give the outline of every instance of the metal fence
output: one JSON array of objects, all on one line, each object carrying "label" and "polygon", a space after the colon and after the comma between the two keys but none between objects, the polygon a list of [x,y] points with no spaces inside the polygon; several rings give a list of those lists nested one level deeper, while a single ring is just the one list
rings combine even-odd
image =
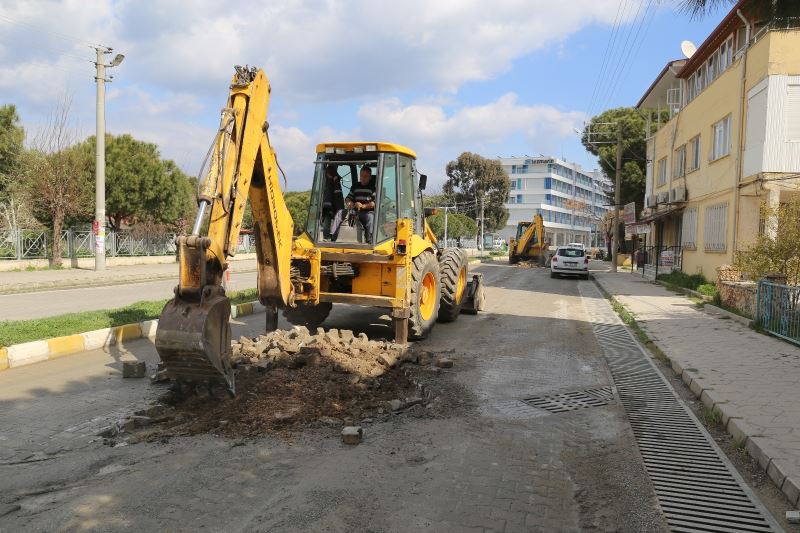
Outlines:
[{"label": "metal fence", "polygon": [[[105,243],[106,255],[110,257],[139,256],[167,256],[176,254],[175,233],[139,230],[135,229],[108,232]],[[50,257],[50,244],[52,240],[52,233],[45,230],[35,230],[20,229],[16,230],[0,230],[0,260],[46,259]],[[94,247],[95,241],[93,233],[90,229],[69,229],[61,231],[61,257],[69,259],[94,256]],[[236,253],[251,253],[255,251],[254,235],[240,234]]]},{"label": "metal fence", "polygon": [[785,285],[762,279],[758,282],[756,296],[755,323],[770,333],[796,344],[800,344],[800,286]]}]

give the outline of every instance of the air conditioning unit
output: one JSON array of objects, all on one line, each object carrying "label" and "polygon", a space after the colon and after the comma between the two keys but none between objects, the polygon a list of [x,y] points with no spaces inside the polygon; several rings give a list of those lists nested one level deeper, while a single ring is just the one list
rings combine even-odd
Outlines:
[{"label": "air conditioning unit", "polygon": [[664,191],[666,192],[661,192],[657,193],[656,203],[659,204],[664,204],[668,203],[670,198],[670,194],[669,191]]},{"label": "air conditioning unit", "polygon": [[652,208],[656,206],[656,196],[654,195],[649,195],[645,197],[645,207],[648,208]]},{"label": "air conditioning unit", "polygon": [[670,192],[670,203],[686,202],[686,187],[675,187]]}]

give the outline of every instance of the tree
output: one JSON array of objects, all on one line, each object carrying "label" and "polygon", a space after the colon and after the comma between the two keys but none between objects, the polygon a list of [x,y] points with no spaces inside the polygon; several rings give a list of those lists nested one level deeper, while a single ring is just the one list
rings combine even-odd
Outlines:
[{"label": "tree", "polygon": [[90,168],[91,159],[81,147],[74,144],[75,136],[70,126],[70,102],[66,98],[53,112],[44,126],[32,142],[32,149],[24,153],[17,171],[19,181],[24,184],[25,196],[32,207],[37,218],[50,226],[52,233],[50,241],[50,264],[58,267],[62,264],[60,235],[66,219],[73,217],[90,217],[92,203],[91,196],[93,189]]},{"label": "tree", "polygon": [[285,198],[286,204],[294,222],[295,234],[301,234],[305,229],[310,201],[310,191],[304,191],[300,192],[285,192]]},{"label": "tree", "polygon": [[471,152],[464,152],[454,161],[449,162],[446,167],[446,173],[448,178],[443,187],[443,192],[448,201],[464,206],[464,213],[475,219],[480,219],[480,202],[484,200],[485,224],[485,231],[489,232],[498,230],[504,227],[509,215],[508,211],[504,205],[507,200],[510,184],[509,178],[499,161],[492,159],[487,159]]},{"label": "tree", "polygon": [[752,279],[758,279],[767,273],[777,273],[785,275],[789,284],[800,285],[800,198],[795,197],[776,207],[772,207],[762,204],[761,209],[762,218],[765,222],[765,231],[757,236],[754,242],[746,249],[736,253],[734,264],[738,269]]},{"label": "tree", "polygon": [[25,134],[24,130],[19,123],[20,120],[14,105],[4,105],[0,107],[0,192],[4,191],[5,178],[9,177],[18,167],[19,161],[23,151],[23,145]]},{"label": "tree", "polygon": [[[106,135],[106,212],[110,227],[115,230],[121,229],[123,223],[148,223],[163,224],[173,227],[185,224],[185,220],[190,217],[194,210],[192,181],[177,166],[173,161],[161,159],[158,147],[154,144],[138,140],[127,134],[116,136]],[[90,154],[94,154],[97,140],[93,135],[84,143],[83,150]],[[92,157],[91,169],[93,173],[96,165]]]},{"label": "tree", "polygon": [[[794,17],[800,17],[800,4],[795,0],[748,0],[744,5],[744,11],[748,16],[762,20],[774,20],[782,22],[787,22]],[[718,6],[735,4],[736,0],[680,0],[680,7],[694,17],[699,18],[711,12]]]},{"label": "tree", "polygon": [[[623,165],[621,175],[621,205],[636,201],[637,211],[641,210],[644,201],[646,170],[646,143],[645,139],[646,111],[644,115],[634,108],[617,108],[608,110],[592,118],[584,131],[581,141],[587,151],[598,157],[598,161],[604,173],[611,179],[612,187],[610,198],[614,197],[616,162],[616,144],[618,124],[622,124],[622,156]],[[657,112],[652,111],[654,119]]]},{"label": "tree", "polygon": [[34,220],[23,198],[19,181],[14,178],[19,176],[19,165],[24,152],[24,141],[25,133],[19,122],[19,117],[14,105],[2,105],[0,109],[0,227],[5,227],[9,229],[18,229],[21,225],[30,223]]},{"label": "tree", "polygon": [[[469,237],[474,237],[478,232],[478,225],[476,221],[466,215],[459,213],[448,213],[447,218],[447,232],[448,238]],[[427,217],[426,219],[432,231],[438,239],[442,239],[444,235],[445,214],[441,212],[437,214]]]}]

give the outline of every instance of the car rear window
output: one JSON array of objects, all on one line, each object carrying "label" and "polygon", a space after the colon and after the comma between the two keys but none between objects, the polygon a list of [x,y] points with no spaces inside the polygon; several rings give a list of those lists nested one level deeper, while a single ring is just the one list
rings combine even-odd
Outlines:
[{"label": "car rear window", "polygon": [[575,258],[580,257],[584,257],[584,251],[579,249],[562,249],[564,248],[558,250],[558,254],[559,256]]}]

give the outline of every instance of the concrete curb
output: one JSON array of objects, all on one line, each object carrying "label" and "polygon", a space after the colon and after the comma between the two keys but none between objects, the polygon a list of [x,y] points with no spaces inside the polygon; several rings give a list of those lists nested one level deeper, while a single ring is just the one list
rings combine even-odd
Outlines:
[{"label": "concrete curb", "polygon": [[[794,479],[786,475],[787,470],[784,465],[785,458],[779,457],[775,450],[768,445],[768,436],[762,435],[753,427],[732,407],[728,400],[719,399],[715,390],[705,382],[703,378],[698,376],[693,376],[690,370],[683,368],[679,362],[671,357],[668,350],[657,341],[650,340],[668,357],[673,371],[702,403],[709,410],[719,412],[722,419],[721,423],[726,431],[740,447],[742,445],[789,501],[794,509],[800,502],[800,480]],[[614,297],[620,304],[625,305],[609,292],[600,279],[595,276],[595,282],[601,289],[604,295]],[[740,319],[744,318],[734,315]],[[628,312],[633,313],[629,308]]]},{"label": "concrete curb", "polygon": [[[102,349],[136,339],[155,337],[158,324],[157,318],[140,322],[48,339],[22,343],[0,348],[0,371],[6,370],[79,353],[87,350]],[[231,318],[236,318],[264,311],[265,307],[256,301],[231,306]]]},{"label": "concrete curb", "polygon": [[697,291],[666,282],[662,280],[655,280],[654,283],[677,291],[687,295],[691,295],[696,297],[702,300],[707,303],[713,301],[713,297],[702,294]]}]

